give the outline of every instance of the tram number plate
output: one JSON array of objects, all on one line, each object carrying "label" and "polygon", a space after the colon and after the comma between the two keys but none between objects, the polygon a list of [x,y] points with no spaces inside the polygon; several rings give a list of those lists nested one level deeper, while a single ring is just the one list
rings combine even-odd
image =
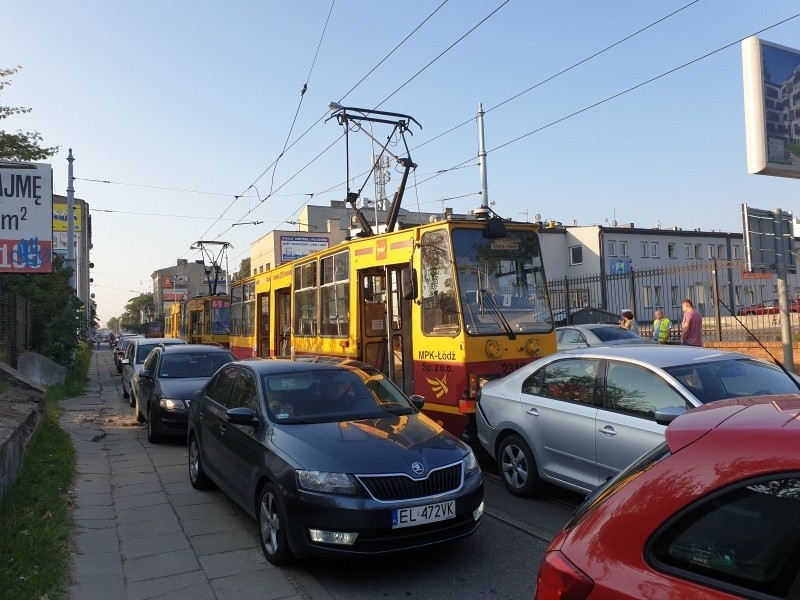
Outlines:
[{"label": "tram number plate", "polygon": [[413,526],[455,518],[455,501],[451,500],[446,502],[392,510],[392,528],[400,528]]}]

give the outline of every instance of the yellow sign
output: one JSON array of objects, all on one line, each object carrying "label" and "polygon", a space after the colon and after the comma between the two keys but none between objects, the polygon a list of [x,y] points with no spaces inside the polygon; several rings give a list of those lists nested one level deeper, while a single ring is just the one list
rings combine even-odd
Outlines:
[{"label": "yellow sign", "polygon": [[[53,203],[53,231],[55,232],[59,231],[64,232],[68,231],[67,210],[67,204]],[[74,205],[74,232],[81,232],[81,207],[78,205]]]}]

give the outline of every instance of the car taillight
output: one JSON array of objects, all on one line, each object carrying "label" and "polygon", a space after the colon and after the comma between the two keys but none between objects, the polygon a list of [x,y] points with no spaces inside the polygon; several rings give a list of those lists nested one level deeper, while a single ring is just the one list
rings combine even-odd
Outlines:
[{"label": "car taillight", "polygon": [[545,555],[538,574],[535,600],[586,600],[593,587],[593,581],[581,571],[560,551],[551,551]]}]

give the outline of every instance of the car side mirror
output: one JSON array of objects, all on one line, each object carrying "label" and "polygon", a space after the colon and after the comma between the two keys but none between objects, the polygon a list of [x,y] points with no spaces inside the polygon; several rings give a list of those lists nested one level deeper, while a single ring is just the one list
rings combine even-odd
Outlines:
[{"label": "car side mirror", "polygon": [[244,407],[238,407],[227,410],[226,413],[227,420],[230,424],[257,427],[259,425],[260,421],[257,415],[250,408]]},{"label": "car side mirror", "polygon": [[125,358],[121,360],[121,364],[124,365],[130,365],[130,360],[127,358]]},{"label": "car side mirror", "polygon": [[685,413],[686,409],[682,407],[669,406],[657,409],[655,412],[655,419],[658,424],[667,426],[679,416]]},{"label": "car side mirror", "polygon": [[148,379],[152,380],[153,376],[152,371],[148,370],[141,370],[137,376],[141,379]]},{"label": "car side mirror", "polygon": [[420,411],[423,407],[425,402],[425,398],[423,396],[414,394],[416,395],[410,395],[410,399],[413,405]]}]

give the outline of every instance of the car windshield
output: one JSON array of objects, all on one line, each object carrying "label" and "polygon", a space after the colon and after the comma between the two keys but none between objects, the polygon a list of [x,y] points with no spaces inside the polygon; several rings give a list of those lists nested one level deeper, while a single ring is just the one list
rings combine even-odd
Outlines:
[{"label": "car windshield", "polygon": [[379,373],[372,374],[357,370],[341,368],[288,373],[262,376],[262,384],[271,419],[279,423],[308,423],[335,422],[362,419],[381,418],[390,415],[409,415],[418,411],[401,391]]},{"label": "car windshield", "polygon": [[626,330],[616,326],[608,326],[610,327],[594,328],[590,330],[599,340],[604,342],[620,340],[635,339],[640,338],[637,334],[629,330]]},{"label": "car windshield", "polygon": [[139,344],[136,350],[136,363],[139,364],[143,363],[148,354],[159,344],[154,343],[152,344]]},{"label": "car windshield", "polygon": [[797,393],[800,389],[795,380],[778,367],[762,361],[751,359],[726,359],[716,361],[668,367],[664,370],[674,377],[703,403],[729,398],[763,395]]},{"label": "car windshield", "polygon": [[164,354],[159,371],[159,378],[184,378],[211,377],[221,366],[236,359],[228,352],[198,352],[196,353]]}]

